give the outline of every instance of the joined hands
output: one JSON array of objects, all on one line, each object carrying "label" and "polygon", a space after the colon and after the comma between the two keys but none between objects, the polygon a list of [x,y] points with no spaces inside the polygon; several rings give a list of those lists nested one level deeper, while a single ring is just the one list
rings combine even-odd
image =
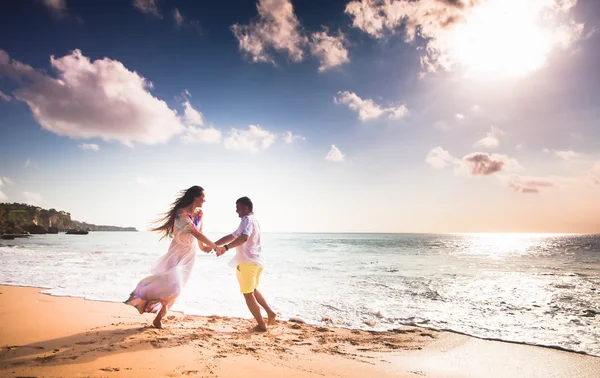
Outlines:
[{"label": "joined hands", "polygon": [[216,253],[217,257],[218,257],[224,254],[227,250],[222,246],[216,246],[214,249]]},{"label": "joined hands", "polygon": [[207,245],[203,245],[201,248],[202,251],[206,253],[208,253],[212,252],[213,248]]}]

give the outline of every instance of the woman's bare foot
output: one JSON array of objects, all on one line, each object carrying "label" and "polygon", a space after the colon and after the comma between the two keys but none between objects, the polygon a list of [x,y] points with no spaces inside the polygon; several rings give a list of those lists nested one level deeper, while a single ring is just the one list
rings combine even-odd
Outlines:
[{"label": "woman's bare foot", "polygon": [[277,315],[274,311],[273,313],[268,314],[268,316],[267,325],[272,326],[270,325],[274,325],[276,321]]},{"label": "woman's bare foot", "polygon": [[155,325],[153,326],[159,329],[162,329],[163,328],[162,324],[161,319],[159,319],[157,318],[159,317],[155,318],[152,324]]}]

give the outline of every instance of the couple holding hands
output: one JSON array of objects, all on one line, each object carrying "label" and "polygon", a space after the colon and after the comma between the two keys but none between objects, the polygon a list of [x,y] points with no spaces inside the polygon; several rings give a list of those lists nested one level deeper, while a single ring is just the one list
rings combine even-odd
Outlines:
[{"label": "couple holding hands", "polygon": [[[236,275],[248,308],[257,322],[256,330],[263,332],[267,330],[267,325],[274,325],[277,316],[257,288],[263,268],[263,259],[261,253],[261,235],[260,226],[254,215],[252,201],[247,197],[241,197],[236,202],[236,211],[242,220],[236,231],[213,242],[202,233],[202,210],[197,211],[205,201],[204,189],[199,186],[193,186],[184,191],[161,220],[161,225],[150,230],[162,233],[162,238],[169,236],[172,240],[168,252],[157,261],[149,276],[141,280],[125,303],[134,306],[141,314],[145,312],[158,313],[152,324],[158,328],[162,328],[162,319],[180,294],[191,273],[198,247],[205,253],[209,253],[214,249],[219,257],[232,248],[236,248],[236,255],[229,264],[236,269]],[[268,318],[266,323],[261,314],[261,307],[267,312]]]}]

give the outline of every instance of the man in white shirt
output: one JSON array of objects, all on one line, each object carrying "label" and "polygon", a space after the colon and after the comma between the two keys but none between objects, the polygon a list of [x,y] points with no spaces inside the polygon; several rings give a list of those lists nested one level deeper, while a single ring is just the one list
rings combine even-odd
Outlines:
[{"label": "man in white shirt", "polygon": [[[252,201],[247,197],[241,197],[236,202],[236,211],[241,219],[240,225],[232,234],[224,236],[214,243],[219,247],[214,248],[218,257],[232,248],[236,248],[236,254],[229,264],[236,268],[236,274],[240,287],[240,292],[244,295],[246,303],[250,311],[258,323],[256,329],[263,332],[267,331],[267,325],[274,325],[277,315],[268,305],[264,298],[257,288],[262,271],[264,262],[261,251],[261,235],[260,226],[254,215]],[[261,315],[260,306],[267,312],[268,318],[266,325]]]}]

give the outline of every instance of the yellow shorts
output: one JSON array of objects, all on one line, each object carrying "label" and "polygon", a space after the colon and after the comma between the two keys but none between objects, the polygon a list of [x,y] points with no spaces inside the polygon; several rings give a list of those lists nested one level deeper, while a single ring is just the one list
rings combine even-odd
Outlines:
[{"label": "yellow shorts", "polygon": [[248,294],[253,292],[257,287],[259,283],[260,276],[262,272],[263,268],[256,264],[251,263],[247,263],[238,265],[236,269],[236,274],[240,287],[240,292],[243,294]]}]

